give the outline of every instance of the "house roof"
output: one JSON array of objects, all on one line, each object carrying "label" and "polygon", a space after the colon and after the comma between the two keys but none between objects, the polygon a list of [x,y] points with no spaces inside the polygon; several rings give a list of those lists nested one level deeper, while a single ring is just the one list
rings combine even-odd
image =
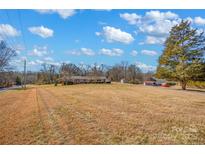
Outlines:
[{"label": "house roof", "polygon": [[160,79],[153,77],[150,78],[150,79],[145,82],[152,82],[161,83],[165,83],[167,81],[164,79]]},{"label": "house roof", "polygon": [[106,77],[102,76],[69,76],[71,77],[67,76],[63,76],[65,77],[61,77],[60,80],[73,80],[77,79],[86,80],[97,80],[95,79],[99,80],[103,80],[108,79]]}]

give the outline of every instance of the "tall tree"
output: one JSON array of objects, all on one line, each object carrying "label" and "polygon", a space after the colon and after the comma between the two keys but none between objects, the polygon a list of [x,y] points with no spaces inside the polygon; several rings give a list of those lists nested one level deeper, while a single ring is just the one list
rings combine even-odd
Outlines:
[{"label": "tall tree", "polygon": [[57,67],[55,65],[49,64],[44,63],[43,65],[42,63],[42,70],[41,68],[40,73],[37,74],[37,78],[38,82],[49,83],[54,83],[55,79],[56,81],[57,75]]},{"label": "tall tree", "polygon": [[9,47],[7,45],[5,41],[0,41],[0,72],[6,70],[4,69],[8,69],[9,67],[9,63],[14,56],[16,56],[16,51]]},{"label": "tall tree", "polygon": [[140,69],[140,68],[133,64],[132,64],[128,66],[127,75],[127,80],[132,83],[140,83],[138,82],[142,81],[143,75],[142,77],[142,73]]},{"label": "tall tree", "polygon": [[181,21],[181,23],[175,26],[171,29],[170,34],[166,40],[165,43],[165,47],[162,55],[160,56],[159,61],[159,67],[158,65],[156,76],[162,78],[178,81],[179,81],[183,90],[185,90],[188,81],[193,81],[204,80],[205,78],[205,74],[203,70],[205,66],[204,54],[205,50],[205,39],[204,34],[203,32],[199,32],[198,30],[191,27],[190,22],[186,21]]},{"label": "tall tree", "polygon": [[121,66],[121,64],[117,64],[115,65],[109,68],[111,69],[108,70],[109,78],[111,78],[112,81],[120,81],[123,77],[124,79],[124,68],[125,67]]},{"label": "tall tree", "polygon": [[88,71],[89,73],[88,74],[92,76],[104,76],[105,75],[106,67],[104,64],[98,65],[97,63],[93,63],[95,64],[89,66],[89,70]]},{"label": "tall tree", "polygon": [[70,63],[69,64],[63,63],[60,68],[60,72],[61,76],[70,76],[77,75],[81,75],[82,73],[79,67],[74,64]]}]

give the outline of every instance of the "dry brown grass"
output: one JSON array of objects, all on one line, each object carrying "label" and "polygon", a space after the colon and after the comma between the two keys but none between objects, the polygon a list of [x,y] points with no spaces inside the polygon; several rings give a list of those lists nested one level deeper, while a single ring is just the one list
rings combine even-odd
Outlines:
[{"label": "dry brown grass", "polygon": [[26,90],[12,90],[0,93],[0,144],[205,144],[205,94],[202,92],[195,92],[176,90],[167,88],[151,87],[146,87],[141,85],[117,84],[106,85],[92,84],[87,85],[53,86],[34,86]]}]

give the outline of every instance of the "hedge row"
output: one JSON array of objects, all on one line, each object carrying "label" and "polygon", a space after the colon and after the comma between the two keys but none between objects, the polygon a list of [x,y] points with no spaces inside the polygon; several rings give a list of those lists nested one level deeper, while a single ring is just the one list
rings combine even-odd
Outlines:
[{"label": "hedge row", "polygon": [[189,83],[188,81],[188,86],[191,87],[204,88],[205,88],[205,81],[190,81]]}]

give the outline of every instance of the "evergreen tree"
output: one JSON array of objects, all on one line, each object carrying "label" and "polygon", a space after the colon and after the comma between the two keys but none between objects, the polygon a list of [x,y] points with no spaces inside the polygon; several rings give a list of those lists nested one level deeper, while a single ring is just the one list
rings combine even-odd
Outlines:
[{"label": "evergreen tree", "polygon": [[19,76],[17,76],[16,79],[16,85],[21,85],[21,80]]},{"label": "evergreen tree", "polygon": [[175,26],[171,29],[170,34],[166,40],[165,43],[165,47],[163,53],[160,57],[159,60],[159,64],[157,70],[156,76],[160,78],[166,78],[164,79],[179,81],[181,85],[183,90],[185,90],[188,81],[200,81],[205,80],[205,61],[204,57],[205,47],[205,39],[204,34],[203,32],[199,32],[198,30],[191,27],[190,22],[186,21],[181,21],[181,23]]}]

